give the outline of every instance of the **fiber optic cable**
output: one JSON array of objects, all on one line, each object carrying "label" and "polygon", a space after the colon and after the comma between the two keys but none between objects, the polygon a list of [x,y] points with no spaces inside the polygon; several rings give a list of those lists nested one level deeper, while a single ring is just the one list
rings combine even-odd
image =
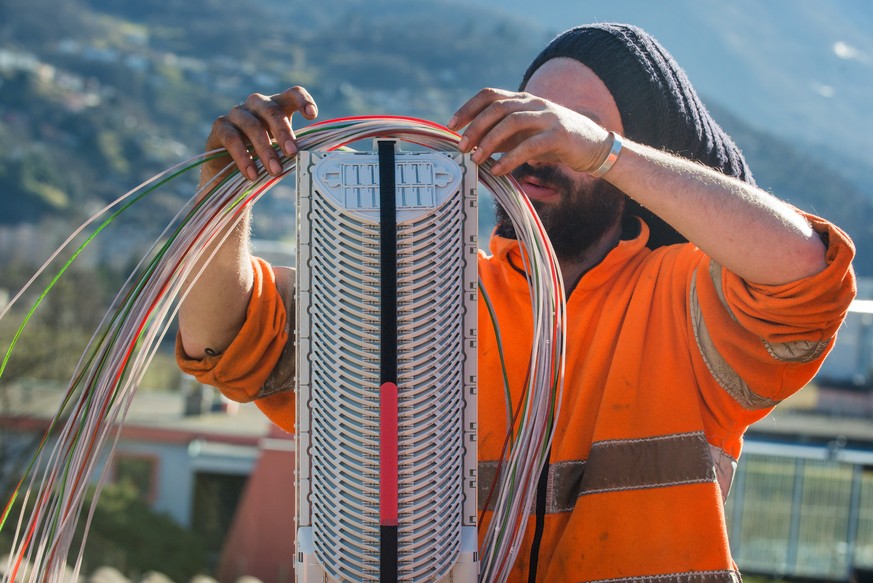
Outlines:
[{"label": "fiber optic cable", "polygon": [[[0,517],[0,529],[5,527],[15,498],[34,502],[33,511],[19,514],[5,580],[15,580],[25,559],[32,567],[26,581],[60,581],[71,549],[74,531],[83,513],[89,525],[109,464],[97,473],[101,452],[113,453],[136,389],[177,311],[189,284],[197,279],[219,243],[248,206],[257,201],[286,175],[296,170],[294,158],[282,158],[283,176],[271,177],[258,161],[258,179],[251,183],[235,170],[203,186],[176,216],[124,284],[91,339],[71,379],[64,398],[34,458]],[[501,480],[496,492],[493,513],[481,552],[483,581],[505,581],[516,558],[541,470],[546,463],[555,421],[560,411],[564,360],[565,307],[563,285],[553,250],[531,205],[512,178],[491,175],[492,161],[481,165],[480,180],[506,210],[515,227],[530,287],[534,335],[527,379],[509,430],[506,458],[501,461]],[[296,132],[301,150],[334,150],[360,140],[376,137],[392,137],[435,150],[456,150],[459,135],[431,122],[398,116],[361,116],[318,122]],[[190,159],[158,175],[129,192],[90,218],[63,243],[5,308],[0,317],[4,317],[42,273],[54,267],[58,271],[31,309],[16,333],[0,367],[0,379],[24,327],[41,302],[82,251],[114,219],[160,187],[214,157],[224,155],[220,150]],[[104,219],[75,250],[72,257],[57,268],[61,252],[99,220]],[[86,512],[86,489],[95,475],[97,487]],[[73,570],[78,577],[83,549],[79,547]]]}]

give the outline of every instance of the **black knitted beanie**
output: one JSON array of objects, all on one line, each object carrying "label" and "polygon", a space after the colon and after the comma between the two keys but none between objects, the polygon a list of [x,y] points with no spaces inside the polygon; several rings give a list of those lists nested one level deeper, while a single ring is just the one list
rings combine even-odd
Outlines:
[{"label": "black knitted beanie", "polygon": [[[616,102],[624,128],[624,135],[631,140],[673,153],[697,161],[752,184],[754,180],[740,150],[711,116],[697,95],[683,70],[657,40],[640,28],[630,25],[605,23],[576,27],[557,36],[533,61],[524,75],[521,85],[522,90],[537,69],[550,59],[561,57],[572,58],[592,69],[608,88]],[[640,216],[649,225],[651,233],[648,246],[654,248],[686,240],[663,221],[634,201],[628,200],[625,213]]]}]

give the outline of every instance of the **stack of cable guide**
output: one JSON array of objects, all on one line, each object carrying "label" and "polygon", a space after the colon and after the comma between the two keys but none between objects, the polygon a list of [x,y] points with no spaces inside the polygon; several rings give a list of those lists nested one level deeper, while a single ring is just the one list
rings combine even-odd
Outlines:
[{"label": "stack of cable guide", "polygon": [[476,448],[477,227],[477,168],[466,153],[400,150],[395,140],[376,140],[374,152],[300,151],[297,163],[298,222],[296,311],[297,387],[297,539],[296,570],[298,581],[474,581],[478,580]]}]

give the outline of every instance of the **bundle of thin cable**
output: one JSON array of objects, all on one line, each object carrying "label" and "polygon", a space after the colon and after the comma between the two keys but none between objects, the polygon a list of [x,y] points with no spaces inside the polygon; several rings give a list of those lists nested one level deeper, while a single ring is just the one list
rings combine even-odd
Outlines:
[{"label": "bundle of thin cable", "polygon": [[[259,178],[251,183],[229,165],[223,179],[207,183],[177,215],[124,284],[82,355],[60,406],[27,469],[0,517],[0,530],[15,523],[14,540],[3,581],[61,581],[70,556],[76,524],[84,517],[86,533],[110,464],[99,465],[101,454],[114,452],[127,413],[138,386],[177,311],[188,284],[196,280],[222,238],[226,237],[246,206],[251,205],[295,168],[295,158],[284,158],[282,176],[270,177],[259,163]],[[504,581],[514,561],[522,537],[540,473],[548,457],[553,427],[559,411],[563,378],[565,314],[563,286],[554,253],[533,209],[512,178],[492,176],[490,161],[483,165],[480,180],[508,212],[516,230],[529,279],[535,334],[523,399],[514,412],[506,386],[509,432],[494,503],[495,510],[481,552],[483,581]],[[371,137],[392,137],[435,150],[455,150],[460,136],[437,124],[415,118],[378,116],[344,118],[313,124],[297,132],[300,150],[331,150]],[[63,264],[26,315],[0,365],[0,380],[22,330],[47,294],[82,251],[117,216],[176,177],[225,152],[215,151],[197,157],[159,174],[116,200],[86,221],[59,248],[0,313],[2,319],[43,272],[59,263]],[[91,227],[93,231],[65,263],[56,259]],[[85,542],[84,537],[73,560],[74,579],[79,574]],[[16,498],[24,502],[17,521],[8,520]],[[86,513],[86,492],[90,483],[97,484]],[[31,566],[26,580],[19,572],[26,561]],[[491,316],[499,340],[499,325]],[[480,285],[487,306],[487,291]]]},{"label": "bundle of thin cable", "polygon": [[[485,507],[493,506],[494,511],[480,550],[482,561],[480,581],[506,581],[519,551],[541,471],[548,461],[555,423],[559,414],[563,385],[565,353],[566,310],[564,286],[554,253],[544,229],[530,203],[513,182],[494,176],[487,172],[490,163],[486,163],[480,180],[494,195],[507,212],[515,228],[520,245],[530,292],[534,333],[526,381],[521,400],[514,411],[504,365],[500,330],[485,289],[480,285],[486,305],[493,322],[500,352],[505,384],[508,434],[500,467],[498,487],[492,506],[487,500]],[[505,190],[508,182],[511,190]]]}]

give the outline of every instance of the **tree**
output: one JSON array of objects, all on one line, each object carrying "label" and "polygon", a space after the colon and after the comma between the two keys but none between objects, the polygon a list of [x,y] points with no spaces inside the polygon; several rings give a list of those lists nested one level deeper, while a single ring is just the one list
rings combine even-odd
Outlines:
[{"label": "tree", "polygon": [[[124,482],[107,485],[100,495],[85,550],[84,562],[90,570],[102,566],[111,566],[130,576],[141,574],[154,570],[162,572],[175,581],[186,581],[205,570],[207,556],[204,544],[195,534],[175,523],[169,516],[154,512],[141,497],[133,484]],[[81,530],[84,521],[79,521]]]}]

